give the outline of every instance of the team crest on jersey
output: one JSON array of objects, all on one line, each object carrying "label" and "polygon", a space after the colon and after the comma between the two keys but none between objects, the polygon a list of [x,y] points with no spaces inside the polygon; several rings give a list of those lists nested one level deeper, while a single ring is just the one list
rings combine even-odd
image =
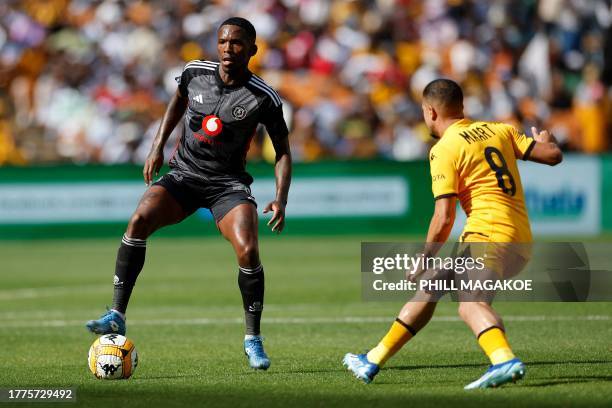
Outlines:
[{"label": "team crest on jersey", "polygon": [[241,105],[237,105],[232,108],[232,114],[233,118],[237,120],[241,120],[246,116],[247,112],[246,108]]}]

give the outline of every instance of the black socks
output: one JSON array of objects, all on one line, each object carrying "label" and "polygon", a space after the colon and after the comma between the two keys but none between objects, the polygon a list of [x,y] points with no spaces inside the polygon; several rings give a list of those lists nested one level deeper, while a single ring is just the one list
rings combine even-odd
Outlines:
[{"label": "black socks", "polygon": [[[114,280],[114,292],[112,309],[125,314],[132,291],[138,276],[144,265],[146,250],[146,240],[130,238],[124,235],[117,256]],[[260,324],[264,299],[264,274],[263,265],[253,268],[239,268],[238,283],[242,297],[245,315],[246,335],[260,335]]]},{"label": "black socks", "polygon": [[239,267],[238,282],[242,297],[245,314],[246,335],[260,335],[260,322],[263,308],[264,294],[264,273],[263,266],[261,265],[254,268],[247,268]]},{"label": "black socks", "polygon": [[129,238],[124,234],[117,256],[114,283],[113,309],[121,313],[125,314],[126,309],[136,280],[144,265],[146,249],[146,240]]}]

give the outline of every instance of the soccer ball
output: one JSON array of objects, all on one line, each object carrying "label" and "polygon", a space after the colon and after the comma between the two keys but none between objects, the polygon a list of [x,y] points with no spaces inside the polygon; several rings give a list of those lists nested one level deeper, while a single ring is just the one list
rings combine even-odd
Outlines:
[{"label": "soccer ball", "polygon": [[89,350],[88,359],[88,365],[91,372],[99,379],[126,379],[130,377],[136,369],[138,362],[138,355],[134,343],[126,337],[116,334],[108,334],[100,337],[94,341]]}]

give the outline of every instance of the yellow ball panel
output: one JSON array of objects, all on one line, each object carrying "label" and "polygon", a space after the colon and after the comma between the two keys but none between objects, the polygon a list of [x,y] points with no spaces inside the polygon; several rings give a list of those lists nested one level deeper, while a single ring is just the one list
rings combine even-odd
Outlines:
[{"label": "yellow ball panel", "polygon": [[129,378],[131,376],[132,372],[132,366],[131,355],[133,350],[133,346],[128,352],[123,359],[124,370],[124,374],[125,378]]}]

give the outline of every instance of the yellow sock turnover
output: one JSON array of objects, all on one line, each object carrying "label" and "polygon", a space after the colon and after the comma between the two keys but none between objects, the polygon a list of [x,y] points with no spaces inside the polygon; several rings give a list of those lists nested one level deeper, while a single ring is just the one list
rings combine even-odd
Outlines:
[{"label": "yellow sock turnover", "polygon": [[504,331],[498,327],[493,326],[481,332],[478,336],[478,342],[481,347],[488,357],[493,365],[503,363],[512,359],[515,357],[506,338]]},{"label": "yellow sock turnover", "polygon": [[367,360],[382,367],[385,362],[398,351],[402,348],[404,344],[414,336],[416,332],[412,327],[404,323],[398,318],[392,325],[389,331],[382,339],[377,346],[368,352],[367,356]]}]

